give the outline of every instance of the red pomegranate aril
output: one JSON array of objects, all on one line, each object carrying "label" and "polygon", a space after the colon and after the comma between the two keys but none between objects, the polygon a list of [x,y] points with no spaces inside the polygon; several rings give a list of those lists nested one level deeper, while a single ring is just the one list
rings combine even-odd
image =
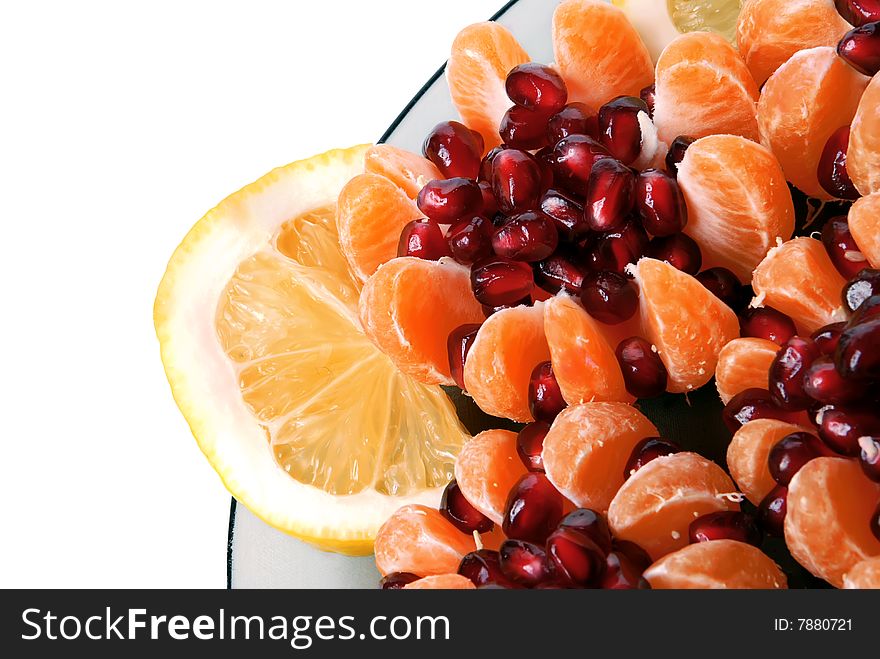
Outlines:
[{"label": "red pomegranate aril", "polygon": [[689,541],[694,543],[725,539],[739,541],[756,546],[760,546],[763,536],[757,527],[755,519],[752,515],[738,511],[718,511],[700,516],[689,525]]},{"label": "red pomegranate aril", "polygon": [[463,217],[480,211],[482,206],[482,193],[475,181],[467,178],[456,177],[429,181],[420,191],[417,198],[417,206],[428,218],[440,224],[450,224]]},{"label": "red pomegranate aril", "polygon": [[682,194],[676,180],[658,169],[648,169],[640,173],[637,179],[635,192],[636,208],[642,221],[642,225],[648,233],[654,236],[670,236],[683,230],[687,222],[687,208]]},{"label": "red pomegranate aril", "polygon": [[815,458],[822,457],[833,457],[834,453],[815,435],[807,432],[799,431],[788,435],[779,440],[771,449],[768,456],[768,464],[771,475],[779,485],[788,486],[796,473],[808,462]]},{"label": "red pomegranate aril", "polygon": [[852,314],[850,320],[846,323],[845,328],[859,324],[880,315],[880,295],[872,295],[863,301]]},{"label": "red pomegranate aril", "polygon": [[482,549],[464,555],[458,569],[458,574],[468,578],[478,587],[492,585],[509,588],[515,585],[502,570],[500,564],[500,556],[498,551]]},{"label": "red pomegranate aril", "polygon": [[651,84],[640,91],[640,99],[645,103],[649,117],[653,119],[654,113],[656,90],[655,84]]},{"label": "red pomegranate aril", "polygon": [[629,557],[622,553],[612,551],[606,555],[604,572],[597,586],[602,589],[641,589],[650,588],[649,584],[642,577],[643,572]]},{"label": "red pomegranate aril", "polygon": [[859,72],[867,76],[873,76],[880,71],[880,21],[874,21],[855,28],[846,33],[837,46],[837,54]]},{"label": "red pomegranate aril", "polygon": [[880,380],[880,317],[875,316],[860,323],[847,328],[841,335],[835,354],[835,361],[837,369],[844,378],[861,381],[860,385],[865,386],[865,381]]},{"label": "red pomegranate aril", "polygon": [[481,214],[491,219],[498,211],[498,205],[490,182],[482,180],[478,182],[482,198]]},{"label": "red pomegranate aril", "polygon": [[513,304],[528,296],[534,287],[534,278],[531,266],[527,263],[494,256],[478,262],[474,264],[471,270],[471,286],[476,298],[481,304],[492,307]]},{"label": "red pomegranate aril", "polygon": [[859,438],[858,442],[861,449],[859,456],[859,462],[864,473],[872,480],[876,482],[880,482],[880,436],[864,436]]},{"label": "red pomegranate aril", "polygon": [[488,318],[493,315],[493,314],[505,309],[514,308],[520,306],[531,306],[532,302],[531,296],[527,296],[512,303],[494,306],[482,305],[482,310],[485,317]]},{"label": "red pomegranate aril", "polygon": [[640,546],[634,542],[616,539],[614,539],[612,545],[613,551],[627,557],[639,571],[644,572],[653,562],[649,554]]},{"label": "red pomegranate aril", "polygon": [[567,251],[557,250],[557,252],[535,265],[535,279],[538,286],[544,290],[554,295],[562,289],[573,295],[580,295],[585,275],[584,270]]},{"label": "red pomegranate aril", "polygon": [[696,279],[714,295],[736,311],[740,301],[743,286],[734,273],[728,269],[721,267],[714,267],[701,271],[696,275]]},{"label": "red pomegranate aril", "polygon": [[842,290],[842,297],[845,307],[851,312],[856,312],[863,303],[869,298],[880,294],[880,270],[868,268],[864,268],[854,277],[849,280]]},{"label": "red pomegranate aril", "polygon": [[640,337],[629,337],[618,344],[615,353],[622,372],[627,392],[636,397],[642,399],[653,398],[665,392],[667,386],[668,374],[665,366],[651,343]]},{"label": "red pomegranate aril", "polygon": [[469,219],[461,219],[450,226],[446,233],[446,238],[452,257],[460,263],[468,265],[492,255],[492,235],[495,229],[491,221],[485,217],[476,214]]},{"label": "red pomegranate aril", "polygon": [[589,232],[589,227],[584,216],[584,209],[582,204],[571,196],[561,191],[554,189],[549,189],[542,196],[539,203],[539,209],[553,221],[559,233],[560,239],[570,242],[579,240]]},{"label": "red pomegranate aril", "polygon": [[553,578],[552,566],[543,547],[535,544],[519,540],[505,540],[501,545],[499,550],[501,571],[511,580],[526,587],[534,587]]},{"label": "red pomegranate aril", "polygon": [[562,527],[554,531],[547,540],[547,552],[556,569],[556,573],[572,585],[578,587],[587,587],[595,584],[600,580],[604,570],[605,556],[601,549],[586,535],[574,529]]},{"label": "red pomegranate aril", "polygon": [[449,247],[438,224],[429,220],[415,220],[410,222],[403,228],[398,245],[397,256],[402,257],[407,256],[430,260],[438,260],[442,257],[450,255]]},{"label": "red pomegranate aril", "polygon": [[463,324],[454,329],[449,335],[447,339],[447,346],[448,356],[451,374],[457,386],[464,391],[465,389],[463,378],[464,365],[467,355],[480,327],[480,324]]},{"label": "red pomegranate aril", "polygon": [[542,473],[531,472],[521,477],[510,491],[506,504],[502,528],[507,538],[522,540],[542,545],[563,516],[563,497]]},{"label": "red pomegranate aril", "polygon": [[848,279],[854,277],[869,265],[850,232],[846,217],[837,217],[826,222],[821,233],[821,239],[833,263],[842,276]]},{"label": "red pomegranate aril", "polygon": [[641,150],[642,135],[638,117],[639,112],[649,113],[649,108],[645,101],[639,98],[626,96],[621,96],[603,105],[599,110],[598,117],[599,139],[603,146],[617,159],[626,165],[632,164],[638,157]]},{"label": "red pomegranate aril", "polygon": [[835,131],[829,138],[822,152],[817,169],[818,179],[823,189],[835,198],[847,200],[855,200],[860,196],[849,176],[846,167],[850,130],[850,126],[844,126]]},{"label": "red pomegranate aril", "polygon": [[585,275],[582,283],[580,296],[582,304],[589,314],[601,322],[612,325],[626,321],[634,315],[638,308],[638,293],[636,287],[625,277],[612,271],[599,271]]},{"label": "red pomegranate aril", "polygon": [[529,408],[536,421],[543,421],[551,424],[558,414],[567,406],[563,397],[553,370],[551,362],[547,361],[538,364],[532,371],[529,382],[528,391]]},{"label": "red pomegranate aril", "polygon": [[683,159],[687,149],[696,139],[686,135],[682,135],[675,138],[669,147],[665,160],[667,173],[674,178],[677,178],[677,174],[678,166]]},{"label": "red pomegranate aril", "polygon": [[846,322],[839,322],[827,325],[813,332],[811,338],[815,343],[820,353],[824,355],[833,355],[835,351],[842,333],[846,326]]},{"label": "red pomegranate aril", "polygon": [[445,121],[435,126],[426,138],[423,148],[423,154],[436,165],[443,175],[447,177],[461,177],[476,179],[479,172],[483,147],[482,138],[459,122],[455,121]]},{"label": "red pomegranate aril", "polygon": [[467,500],[458,485],[455,479],[449,482],[442,495],[439,510],[441,514],[457,528],[464,533],[470,535],[475,531],[479,533],[487,533],[495,527],[493,521],[474,508]]},{"label": "red pomegranate aril", "polygon": [[804,392],[803,385],[805,372],[821,354],[819,349],[815,342],[811,339],[794,336],[785,343],[777,353],[770,367],[769,374],[770,391],[777,404],[785,410],[806,410],[814,401]]},{"label": "red pomegranate aril", "polygon": [[677,233],[672,235],[652,238],[649,243],[647,253],[649,257],[668,263],[679,270],[691,275],[696,275],[700,270],[702,263],[702,256],[698,243],[684,233]]},{"label": "red pomegranate aril", "polygon": [[614,272],[632,279],[631,273],[627,272],[626,266],[635,263],[646,254],[649,242],[647,234],[638,222],[629,219],[620,229],[600,235],[587,255],[587,261],[593,270],[605,270]]},{"label": "red pomegranate aril", "polygon": [[491,241],[494,252],[499,256],[518,261],[534,262],[547,258],[555,251],[558,244],[558,233],[554,223],[542,213],[527,211],[512,217],[504,224],[495,230]]},{"label": "red pomegranate aril", "polygon": [[833,360],[823,357],[814,361],[805,373],[803,386],[805,393],[818,402],[829,404],[844,404],[858,401],[864,393],[864,385],[860,382],[844,378],[838,371]]},{"label": "red pomegranate aril", "polygon": [[588,508],[579,508],[567,514],[559,523],[558,528],[567,528],[574,529],[582,533],[592,540],[605,555],[612,550],[612,536],[606,520],[600,513]]},{"label": "red pomegranate aril", "polygon": [[541,148],[549,144],[546,131],[546,125],[548,118],[547,113],[540,110],[534,110],[515,105],[505,112],[499,126],[499,134],[504,143],[510,147],[517,149],[531,150]]},{"label": "red pomegranate aril", "polygon": [[798,332],[794,323],[790,317],[771,307],[748,308],[739,316],[741,337],[749,337],[760,338],[774,342],[782,346]]},{"label": "red pomegranate aril", "polygon": [[835,0],[835,4],[838,11],[846,21],[855,26],[859,26],[871,22],[880,20],[880,0]]},{"label": "red pomegranate aril", "polygon": [[564,81],[557,71],[546,65],[530,62],[513,67],[507,75],[505,86],[506,92],[511,101],[517,105],[530,109],[538,109],[548,113],[554,113],[562,109],[567,100],[567,89]]},{"label": "red pomegranate aril", "polygon": [[631,169],[618,160],[611,158],[605,158],[597,161],[592,167],[585,202],[585,219],[591,230],[607,232],[621,227],[627,219],[628,214],[632,211],[635,199],[635,176]]},{"label": "red pomegranate aril", "polygon": [[595,139],[598,137],[598,117],[590,111],[589,107],[582,103],[575,102],[567,105],[549,118],[547,124],[547,133],[550,143],[554,145],[564,138],[570,135],[585,135]]},{"label": "red pomegranate aril", "polygon": [[492,160],[492,186],[500,211],[507,215],[528,210],[535,207],[542,191],[542,171],[534,157],[526,151],[508,148],[498,153]]},{"label": "red pomegranate aril", "polygon": [[737,394],[725,405],[722,415],[723,421],[731,433],[735,432],[743,425],[754,419],[763,418],[775,419],[796,424],[799,420],[798,413],[782,409],[776,402],[768,390],[757,388],[749,388]]},{"label": "red pomegranate aril", "polygon": [[778,485],[766,495],[759,505],[757,511],[757,519],[760,525],[768,534],[778,537],[784,537],[784,522],[787,510],[787,487]]},{"label": "red pomegranate aril", "polygon": [[593,165],[597,161],[610,156],[607,150],[594,139],[585,135],[571,135],[560,140],[553,148],[552,161],[553,171],[556,183],[568,192],[582,197],[586,195]]},{"label": "red pomegranate aril", "polygon": [[550,428],[550,423],[543,421],[535,421],[525,425],[519,432],[517,436],[517,452],[521,460],[529,471],[544,473],[542,454],[544,439]]},{"label": "red pomegranate aril", "polygon": [[420,577],[415,574],[407,572],[392,572],[383,577],[380,582],[380,588],[383,590],[388,590],[401,589],[406,585],[419,579]]},{"label": "red pomegranate aril", "polygon": [[879,503],[870,520],[869,526],[874,536],[880,541],[880,505]]},{"label": "red pomegranate aril", "polygon": [[502,144],[491,149],[483,158],[480,165],[478,180],[480,181],[491,182],[492,170],[492,163],[495,156],[502,151],[509,147],[506,145]]},{"label": "red pomegranate aril", "polygon": [[865,409],[847,408],[836,405],[826,405],[819,408],[815,415],[814,421],[820,437],[828,447],[840,454],[856,458],[861,450],[858,441],[860,437],[880,434],[880,418],[877,413]]},{"label": "red pomegranate aril", "polygon": [[649,437],[638,442],[634,447],[624,469],[624,479],[628,479],[632,475],[651,461],[659,457],[679,453],[682,449],[675,443],[659,437]]}]

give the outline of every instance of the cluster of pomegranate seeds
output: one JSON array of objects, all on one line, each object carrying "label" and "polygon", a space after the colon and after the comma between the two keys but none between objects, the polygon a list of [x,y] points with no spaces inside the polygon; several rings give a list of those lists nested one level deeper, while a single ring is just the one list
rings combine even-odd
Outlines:
[{"label": "cluster of pomegranate seeds", "polygon": [[724,539],[734,540],[760,546],[763,536],[757,525],[755,518],[750,514],[738,511],[718,511],[698,517],[689,525],[689,541],[693,543]]}]

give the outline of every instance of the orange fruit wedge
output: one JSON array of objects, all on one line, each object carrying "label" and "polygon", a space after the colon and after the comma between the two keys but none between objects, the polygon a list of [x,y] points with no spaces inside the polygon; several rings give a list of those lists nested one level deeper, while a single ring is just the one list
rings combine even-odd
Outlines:
[{"label": "orange fruit wedge", "polygon": [[423,186],[429,181],[443,178],[439,169],[428,159],[398,147],[387,144],[377,144],[369,147],[365,153],[364,164],[365,172],[377,174],[390,180],[403,190],[409,198],[415,200]]},{"label": "orange fruit wedge", "polygon": [[740,392],[750,388],[769,389],[768,376],[770,366],[780,347],[774,342],[759,338],[745,337],[732,340],[720,351],[715,371],[716,387],[724,404]]},{"label": "orange fruit wedge", "polygon": [[880,193],[880,74],[876,74],[871,80],[861,98],[852,122],[847,158],[847,170],[856,188],[864,196],[874,193]]},{"label": "orange fruit wedge", "polygon": [[693,277],[664,262],[643,257],[631,270],[640,289],[640,317],[646,336],[656,348],[667,370],[669,379],[667,390],[674,393],[686,392],[706,384],[713,376],[721,348],[739,335],[739,324],[735,313],[724,303],[704,287]]},{"label": "orange fruit wedge", "polygon": [[851,206],[848,215],[848,225],[851,233],[859,249],[873,268],[880,268],[880,192],[860,198]]},{"label": "orange fruit wedge", "polygon": [[702,250],[704,267],[722,266],[732,270],[742,281],[749,281],[752,271],[778,239],[788,240],[794,231],[794,208],[782,168],[772,153],[759,144],[735,135],[714,135],[697,140],[687,150],[678,170],[678,181],[688,206],[687,234],[696,239]]},{"label": "orange fruit wedge", "polygon": [[848,589],[880,589],[880,555],[865,559],[858,563],[845,575],[844,579],[843,588]]},{"label": "orange fruit wedge", "polygon": [[637,31],[630,23],[622,11],[600,0],[564,0],[554,11],[552,29],[553,47],[556,66],[567,84],[569,102],[580,102],[595,110],[615,97],[623,95],[638,97],[640,90],[653,82],[654,74],[651,58]]},{"label": "orange fruit wedge", "polygon": [[500,428],[482,432],[467,441],[460,452],[455,464],[455,477],[459,487],[469,503],[497,524],[502,524],[507,497],[510,491],[519,479],[527,471],[517,452],[517,434]]},{"label": "orange fruit wedge", "polygon": [[779,161],[788,180],[807,195],[825,200],[833,198],[822,188],[818,180],[817,170],[822,151],[831,134],[840,127],[850,124],[868,80],[840,58],[832,47],[818,47],[797,52],[768,79],[763,88],[758,106],[758,120],[762,144],[771,149]]},{"label": "orange fruit wedge", "polygon": [[382,266],[365,282],[359,301],[359,317],[365,333],[403,372],[424,383],[452,385],[447,347],[447,337],[458,325],[483,322],[484,317],[481,306],[471,292],[469,269],[448,258],[432,261],[411,257],[393,258]]},{"label": "orange fruit wedge", "polygon": [[420,589],[441,589],[445,590],[466,589],[477,589],[472,581],[466,577],[458,574],[451,573],[449,574],[433,575],[419,579],[403,586],[403,589],[409,589],[413,590]]},{"label": "orange fruit wedge", "polygon": [[722,36],[709,32],[695,32],[681,35],[666,46],[657,63],[655,78],[656,89],[654,119],[661,140],[669,145],[679,134],[698,138],[715,134],[731,134],[757,140],[758,134],[755,105],[759,96],[758,89],[751,75],[736,50]]},{"label": "orange fruit wedge", "polygon": [[506,111],[512,104],[505,92],[505,80],[510,70],[516,66],[530,61],[530,57],[506,28],[495,22],[483,22],[468,26],[459,32],[454,41],[446,68],[446,76],[452,100],[464,124],[482,136],[486,151],[500,143],[499,125]]},{"label": "orange fruit wedge", "polygon": [[730,473],[740,490],[756,507],[770,491],[776,487],[776,483],[769,471],[768,458],[771,448],[786,435],[804,430],[796,425],[774,419],[755,419],[741,426],[734,435],[727,449],[727,465]]}]

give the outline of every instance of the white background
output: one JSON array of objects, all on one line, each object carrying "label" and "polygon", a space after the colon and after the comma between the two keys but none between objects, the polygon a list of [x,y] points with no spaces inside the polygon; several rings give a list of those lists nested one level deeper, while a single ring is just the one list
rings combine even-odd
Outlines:
[{"label": "white background", "polygon": [[219,200],[274,167],[336,147],[375,140],[445,58],[457,29],[495,13],[503,0],[383,1],[115,1],[4,3],[0,13],[0,341],[0,496],[0,587],[224,587],[229,497],[198,449],[172,399],[161,366],[151,318],[154,293],[171,252],[192,224]]}]

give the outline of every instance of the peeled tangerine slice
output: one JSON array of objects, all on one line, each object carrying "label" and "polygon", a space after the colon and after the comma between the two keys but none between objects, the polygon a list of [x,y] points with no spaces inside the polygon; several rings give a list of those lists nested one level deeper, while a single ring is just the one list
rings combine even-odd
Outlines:
[{"label": "peeled tangerine slice", "polygon": [[770,366],[781,346],[769,340],[748,337],[734,339],[720,351],[715,372],[716,385],[721,401],[725,404],[738,393],[750,388],[769,389],[768,375]]},{"label": "peeled tangerine slice", "polygon": [[756,295],[753,306],[770,306],[791,317],[802,334],[808,335],[820,327],[847,319],[841,300],[841,291],[846,281],[838,272],[820,241],[809,237],[798,237],[772,249],[754,271],[752,285]]},{"label": "peeled tangerine slice", "polygon": [[858,563],[845,575],[843,588],[847,589],[880,589],[880,555],[862,560]]},{"label": "peeled tangerine slice", "polygon": [[618,96],[625,95],[638,97],[640,90],[653,82],[654,73],[651,58],[637,31],[630,23],[622,11],[601,0],[566,0],[557,7],[553,16],[553,47],[556,66],[567,84],[569,102],[582,102],[596,111],[600,106]]},{"label": "peeled tangerine slice", "polygon": [[863,195],[880,193],[880,72],[871,79],[860,101],[852,123],[847,158],[847,171],[857,190]]},{"label": "peeled tangerine slice", "polygon": [[859,249],[867,259],[872,268],[880,268],[880,192],[878,192],[858,199],[850,208],[848,218],[848,225],[851,233]]},{"label": "peeled tangerine slice", "polygon": [[731,495],[737,493],[734,484],[719,466],[695,453],[685,452],[653,459],[630,476],[615,495],[608,510],[608,522],[616,539],[634,542],[643,547],[654,561],[689,544],[689,524],[698,517],[716,511],[739,510],[739,505]]},{"label": "peeled tangerine slice", "polygon": [[624,401],[631,402],[635,399],[627,393],[622,373],[613,349],[605,338],[599,325],[575,300],[563,293],[546,301],[544,308],[544,329],[550,351],[553,369],[565,402],[575,404],[590,401]]},{"label": "peeled tangerine slice", "polygon": [[813,574],[840,588],[843,584],[845,575],[862,560],[880,554],[880,542],[870,530],[870,519],[880,500],[880,485],[869,480],[856,461],[833,457],[821,457],[810,461],[796,473],[789,486],[787,498],[787,509],[784,526],[786,543],[793,557]]},{"label": "peeled tangerine slice", "polygon": [[737,24],[737,43],[741,54],[758,85],[762,85],[776,70],[798,51],[820,46],[836,46],[840,39],[851,27],[837,11],[834,0],[744,0]]},{"label": "peeled tangerine slice", "polygon": [[694,32],[679,36],[666,47],[657,62],[654,122],[658,129],[660,139],[669,145],[679,134],[698,138],[715,134],[731,134],[757,140],[758,134],[755,105],[759,96],[758,87],[736,50],[722,36],[709,32]]},{"label": "peeled tangerine slice", "polygon": [[400,148],[387,144],[376,144],[367,149],[364,160],[365,171],[383,176],[390,180],[403,190],[408,197],[414,200],[424,185],[429,181],[444,178],[438,168],[428,159]]},{"label": "peeled tangerine slice", "polygon": [[755,505],[759,505],[764,498],[777,484],[769,472],[768,458],[771,448],[786,435],[805,430],[799,426],[774,419],[755,419],[745,424],[735,433],[727,450],[727,460],[728,470],[742,493]]},{"label": "peeled tangerine slice", "polygon": [[508,430],[496,429],[482,432],[466,442],[456,460],[454,470],[456,480],[465,498],[472,506],[498,524],[502,523],[508,494],[520,477],[526,473],[526,469],[517,452],[517,434]]},{"label": "peeled tangerine slice", "polygon": [[688,207],[687,233],[700,244],[705,267],[721,266],[730,269],[743,281],[749,281],[753,270],[778,239],[787,240],[792,236],[794,229],[794,211],[792,199],[780,164],[771,152],[757,143],[735,135],[714,135],[697,140],[690,146],[678,168],[678,181]]},{"label": "peeled tangerine slice", "polygon": [[531,307],[521,306],[502,310],[489,317],[480,328],[467,355],[464,368],[464,380],[467,391],[479,407],[488,414],[521,422],[533,421],[528,402],[528,389],[531,373],[536,365],[551,358],[544,330],[544,303],[538,302]]},{"label": "peeled tangerine slice", "polygon": [[483,137],[485,149],[490,149],[500,143],[498,127],[506,111],[513,104],[506,95],[505,83],[508,72],[513,68],[530,60],[529,56],[507,29],[496,22],[482,22],[467,27],[460,31],[454,41],[446,69],[447,80],[452,100],[464,123]]},{"label": "peeled tangerine slice", "polygon": [[669,380],[667,390],[674,393],[686,392],[706,384],[713,376],[721,348],[739,335],[739,324],[735,313],[723,302],[704,287],[693,277],[664,262],[643,257],[631,270],[640,289],[640,315],[647,337],[655,347],[668,372]]},{"label": "peeled tangerine slice", "polygon": [[626,464],[635,445],[643,439],[660,434],[653,424],[636,409],[623,403],[595,402],[569,406],[558,415],[544,439],[542,455],[546,475],[553,485],[567,498],[579,506],[606,512],[615,494],[623,483]]},{"label": "peeled tangerine slice", "polygon": [[476,548],[474,538],[461,532],[436,509],[421,505],[413,504],[402,507],[392,514],[379,530],[375,542],[375,557],[377,569],[384,576],[393,572],[408,572],[422,576],[437,575],[457,572],[461,559]]},{"label": "peeled tangerine slice", "polygon": [[654,589],[787,589],[787,579],[778,566],[758,548],[746,543],[724,539],[692,544],[662,558],[647,569],[643,575]]},{"label": "peeled tangerine slice", "polygon": [[464,589],[476,589],[476,587],[470,579],[458,574],[451,573],[449,574],[434,575],[422,578],[408,584],[404,585],[403,589],[441,589],[445,590]]},{"label": "peeled tangerine slice", "polygon": [[[823,150],[831,134],[839,128],[850,124],[868,80],[839,57],[832,47],[818,47],[797,52],[769,78],[763,88],[758,106],[758,119],[761,143],[770,149],[778,159],[788,180],[807,195],[825,200],[832,198],[818,182],[817,168]],[[848,157],[847,167],[851,177],[850,161]]]},{"label": "peeled tangerine slice", "polygon": [[360,295],[359,312],[361,323],[367,336],[405,373],[424,383],[452,385],[447,347],[447,337],[458,325],[483,322],[484,316],[481,306],[471,294],[469,269],[448,258],[432,261],[411,257],[399,257],[384,263],[366,282]]}]

